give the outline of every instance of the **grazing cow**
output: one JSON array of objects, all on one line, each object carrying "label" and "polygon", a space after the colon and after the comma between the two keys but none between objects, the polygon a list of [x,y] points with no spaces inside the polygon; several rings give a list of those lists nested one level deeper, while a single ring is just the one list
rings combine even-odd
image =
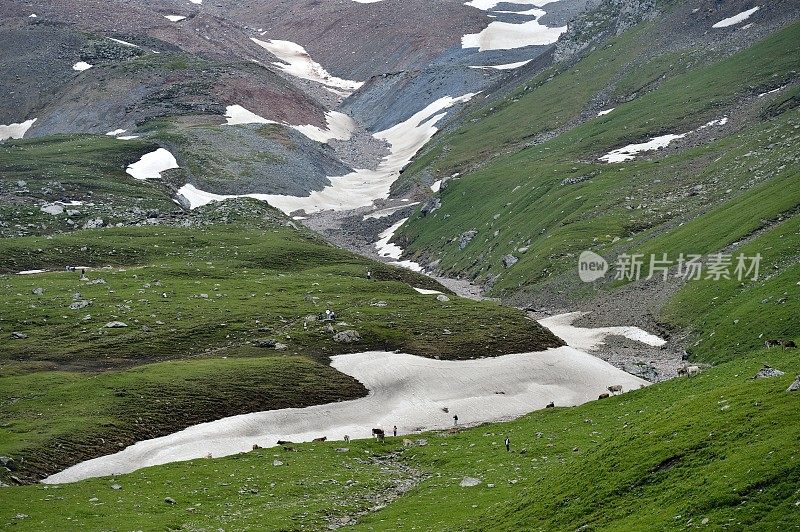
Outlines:
[{"label": "grazing cow", "polygon": [[797,348],[797,344],[792,340],[782,340],[781,343],[784,349],[791,348]]},{"label": "grazing cow", "polygon": [[259,450],[260,448],[261,447],[257,444],[253,444],[252,449],[252,450],[256,451],[254,450]]},{"label": "grazing cow", "polygon": [[690,377],[698,375],[701,371],[700,367],[695,365],[691,366],[686,367],[686,373],[688,377]]},{"label": "grazing cow", "polygon": [[777,339],[772,339],[765,341],[765,343],[764,344],[766,348],[776,347],[782,345],[781,341]]},{"label": "grazing cow", "polygon": [[548,404],[547,404],[545,408],[554,408],[555,406],[553,401],[552,401]]},{"label": "grazing cow", "polygon": [[598,396],[598,400],[605,399],[610,397],[610,394],[608,393],[603,393]]},{"label": "grazing cow", "polygon": [[372,434],[376,439],[377,441],[382,442],[385,440],[385,432],[383,429],[379,428],[373,428],[372,430]]},{"label": "grazing cow", "polygon": [[350,436],[348,435],[344,435],[344,438],[343,438],[345,442],[349,442],[350,440]]},{"label": "grazing cow", "polygon": [[615,395],[618,393],[622,393],[623,389],[622,385],[616,384],[618,385],[614,385],[607,387],[607,388],[611,395]]},{"label": "grazing cow", "polygon": [[277,443],[277,445],[282,445],[291,444],[294,442],[283,440],[278,440]]},{"label": "grazing cow", "polygon": [[325,442],[327,439],[327,437],[325,436],[317,438],[316,438],[311,441],[313,442]]}]

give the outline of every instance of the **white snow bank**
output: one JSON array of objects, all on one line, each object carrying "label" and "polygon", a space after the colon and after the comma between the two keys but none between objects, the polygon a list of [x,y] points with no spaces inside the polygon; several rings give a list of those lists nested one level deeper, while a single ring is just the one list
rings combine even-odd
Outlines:
[{"label": "white snow bank", "polygon": [[440,291],[428,289],[425,289],[414,287],[413,288],[414,290],[419,293],[423,295],[437,295],[444,294]]},{"label": "white snow bank", "polygon": [[161,173],[170,169],[180,168],[175,158],[167,149],[160,148],[155,151],[144,155],[140,160],[128,166],[126,172],[135,178],[140,180],[149,179],[157,179],[161,178]]},{"label": "white snow bank", "polygon": [[511,1],[505,0],[472,0],[464,3],[464,5],[486,11],[491,10],[501,3],[505,2],[520,5],[529,5],[537,7],[541,7],[547,4],[556,2],[560,0],[515,0]]},{"label": "white snow bank", "polygon": [[599,159],[609,163],[621,162],[634,159],[636,155],[642,152],[657,150],[667,146],[675,140],[685,137],[689,133],[681,134],[668,134],[653,138],[646,142],[642,143],[631,144],[611,151]]},{"label": "white snow bank", "polygon": [[531,62],[532,60],[523,61],[512,63],[497,65],[474,66],[470,66],[470,68],[477,69],[486,69],[507,70],[519,68]]},{"label": "white snow bank", "polygon": [[597,114],[598,117],[601,116],[607,115],[608,114],[615,110],[615,108],[610,108],[608,109],[599,111]]},{"label": "white snow bank", "polygon": [[108,39],[113,41],[119,44],[121,44],[125,46],[137,48],[141,48],[138,45],[122,40],[114,38],[108,37],[107,36]]},{"label": "white snow bank", "polygon": [[656,347],[663,345],[667,342],[659,337],[636,327],[627,326],[617,327],[585,328],[573,326],[572,323],[587,313],[579,312],[573,312],[554,316],[539,320],[538,323],[566,342],[571,347],[587,351],[591,351],[604,344],[606,336],[622,336],[635,341]]},{"label": "white snow bank", "polygon": [[[393,237],[396,232],[409,218],[403,218],[379,234],[379,240],[374,245],[377,251],[378,255],[385,258],[398,259],[402,256],[403,249],[395,244],[389,242]],[[417,272],[423,272],[422,266],[414,261],[406,260],[393,260],[390,264],[411,270]]]},{"label": "white snow bank", "polygon": [[275,446],[278,439],[301,442],[324,436],[336,441],[347,434],[354,438],[369,438],[373,427],[398,427],[399,434],[450,427],[453,415],[458,415],[461,422],[471,424],[514,418],[543,407],[552,401],[558,406],[577,405],[595,399],[611,385],[621,385],[624,390],[638,389],[648,383],[624,372],[597,358],[569,346],[542,352],[507,355],[502,357],[463,361],[445,361],[387,352],[368,352],[332,357],[332,367],[359,380],[370,390],[370,395],[360,399],[304,408],[285,409],[235,416],[191,427],[171,435],[137,443],[115,454],[80,463],[44,480],[48,484],[72,482],[87,478],[126,473],[145,467],[203,457],[209,454],[219,457],[251,450],[254,444],[264,447]]},{"label": "white snow bank", "polygon": [[414,206],[419,204],[419,202],[413,202],[401,205],[390,207],[372,212],[367,214],[363,216],[363,220],[384,218],[393,214],[398,211],[409,207]]},{"label": "white snow bank", "polygon": [[343,79],[331,75],[318,63],[314,61],[303,47],[290,41],[278,40],[263,41],[252,37],[251,40],[277,57],[280,61],[272,63],[286,73],[299,78],[309,80],[350,94],[362,86],[363,82]]},{"label": "white snow bank", "polygon": [[[462,37],[462,48],[478,48],[481,52],[489,50],[503,50],[519,48],[535,45],[546,45],[554,43],[567,30],[567,26],[557,27],[550,27],[540,24],[537,19],[517,24],[498,21],[491,22],[488,27],[476,34],[467,34]],[[542,10],[540,16],[546,14]]]},{"label": "white snow bank", "polygon": [[177,22],[186,19],[186,17],[185,16],[177,15],[165,15],[164,18],[165,18],[172,22]]},{"label": "white snow bank", "polygon": [[31,275],[43,273],[47,272],[47,270],[39,269],[35,269],[33,270],[27,270],[18,272],[18,275]]},{"label": "white snow bank", "polygon": [[76,63],[72,66],[73,70],[81,72],[89,69],[93,67],[94,66],[84,61],[80,61]]},{"label": "white snow bank", "polygon": [[126,132],[128,130],[124,129],[115,129],[117,130],[110,131],[105,134],[108,136],[116,136],[121,135],[121,134]]},{"label": "white snow bank", "polygon": [[264,118],[239,105],[231,105],[226,108],[227,125],[237,125],[258,123],[263,124],[277,124],[292,128],[300,132],[312,140],[322,143],[326,143],[333,139],[344,140],[349,140],[357,127],[354,121],[346,114],[336,111],[326,111],[327,130],[313,125],[294,125],[278,122]]},{"label": "white snow bank", "polygon": [[225,196],[203,191],[191,185],[185,185],[178,192],[190,202],[191,208],[197,208],[213,201],[221,201],[237,197],[250,197],[264,201],[288,214],[298,210],[304,210],[307,214],[327,210],[347,210],[370,206],[374,200],[388,197],[391,185],[414,156],[433,136],[438,130],[436,125],[446,114],[445,110],[459,103],[466,103],[478,93],[470,93],[459,97],[445,96],[435,101],[405,121],[386,130],[373,134],[376,139],[388,141],[390,153],[379,164],[376,170],[357,169],[347,175],[330,177],[331,185],[320,191],[312,191],[309,196],[301,197],[281,195],[251,194],[236,196]]},{"label": "white snow bank", "polygon": [[35,118],[19,123],[14,123],[7,125],[0,125],[0,141],[8,139],[22,139],[27,132],[37,119]]},{"label": "white snow bank", "polygon": [[379,234],[379,240],[374,245],[379,255],[386,258],[399,259],[403,253],[403,249],[396,245],[389,242],[396,232],[409,218],[403,218]]},{"label": "white snow bank", "polygon": [[722,28],[732,26],[737,24],[749,18],[753,14],[760,9],[760,5],[737,14],[731,17],[722,20],[714,24],[711,28]]},{"label": "white snow bank", "polygon": [[683,138],[692,133],[711,127],[720,126],[725,125],[728,121],[728,117],[721,117],[723,118],[713,120],[691,131],[680,134],[668,134],[652,138],[648,142],[632,144],[616,149],[600,157],[599,159],[609,163],[616,163],[634,159],[638,153],[657,150],[667,146],[675,140]]}]

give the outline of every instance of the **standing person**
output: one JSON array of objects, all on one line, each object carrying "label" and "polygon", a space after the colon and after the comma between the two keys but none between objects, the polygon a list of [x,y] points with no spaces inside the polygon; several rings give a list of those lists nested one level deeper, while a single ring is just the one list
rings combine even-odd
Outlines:
[{"label": "standing person", "polygon": [[508,436],[507,435],[504,442],[507,452],[510,451],[510,440]]},{"label": "standing person", "polygon": [[455,415],[453,417],[454,422],[454,426],[457,426],[458,424],[458,417],[459,416]]},{"label": "standing person", "polygon": [[372,279],[372,273],[369,269],[367,272],[367,279],[370,280]]},{"label": "standing person", "polygon": [[393,436],[396,437],[397,435],[397,430],[398,430],[396,425],[394,425],[393,428]]}]

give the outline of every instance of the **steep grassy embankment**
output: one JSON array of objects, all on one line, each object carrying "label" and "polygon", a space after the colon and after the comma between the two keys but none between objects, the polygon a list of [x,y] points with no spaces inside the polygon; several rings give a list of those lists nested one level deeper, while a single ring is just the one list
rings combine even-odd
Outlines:
[{"label": "steep grassy embankment", "polygon": [[[730,56],[702,56],[697,48],[660,54],[652,50],[638,58],[658,22],[646,22],[569,65],[558,65],[534,78],[521,92],[476,113],[475,117],[442,138],[406,172],[411,180],[425,168],[442,177],[461,170],[462,176],[446,181],[439,196],[441,207],[426,214],[419,210],[398,233],[410,256],[435,264],[445,274],[465,276],[488,285],[491,294],[520,303],[569,307],[603,293],[612,298],[621,285],[612,281],[614,263],[621,254],[666,255],[674,264],[681,254],[762,254],[762,276],[757,280],[688,283],[659,319],[695,332],[690,351],[700,359],[717,362],[753,349],[769,338],[798,338],[796,319],[800,301],[794,281],[800,241],[795,221],[800,207],[800,120],[797,72],[800,67],[800,24],[795,23]],[[686,135],[666,149],[638,154],[634,160],[608,164],[597,159],[612,150],[668,133]],[[581,283],[576,274],[578,254],[589,248],[607,258],[613,269],[607,280],[590,285]],[[720,352],[712,338],[724,331],[736,338],[728,352]],[[602,100],[611,113],[585,117]],[[481,163],[483,153],[501,154]]]}]

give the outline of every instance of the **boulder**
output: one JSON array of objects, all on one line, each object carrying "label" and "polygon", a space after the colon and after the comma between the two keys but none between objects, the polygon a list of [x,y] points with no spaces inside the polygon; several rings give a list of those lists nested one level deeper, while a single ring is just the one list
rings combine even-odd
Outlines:
[{"label": "boulder", "polygon": [[32,292],[35,295],[41,296],[44,292],[44,289],[39,287],[36,288],[32,290]]},{"label": "boulder", "polygon": [[0,465],[7,468],[10,471],[17,471],[17,466],[15,461],[13,458],[6,456],[0,456]]},{"label": "boulder", "polygon": [[505,268],[509,268],[516,264],[519,260],[518,258],[513,255],[509,254],[502,257],[502,261],[503,265]]},{"label": "boulder", "polygon": [[464,477],[460,483],[460,487],[474,487],[479,485],[482,481],[479,479],[472,477]]},{"label": "boulder", "polygon": [[354,330],[347,330],[339,332],[334,335],[333,340],[338,343],[352,343],[360,341],[362,338],[358,332]]},{"label": "boulder", "polygon": [[105,223],[102,218],[95,218],[86,221],[83,225],[83,229],[90,229],[99,228],[103,227]]},{"label": "boulder", "polygon": [[252,342],[257,347],[261,348],[274,349],[278,344],[277,340],[270,338],[265,338],[261,339],[257,339]]},{"label": "boulder", "polygon": [[426,216],[432,213],[441,208],[441,202],[440,198],[436,197],[437,198],[433,198],[424,204],[420,212],[422,216]]},{"label": "boulder", "polygon": [[15,331],[11,333],[11,337],[14,339],[24,339],[28,338],[28,335],[24,333],[16,331]]},{"label": "boulder", "polygon": [[477,230],[471,230],[463,233],[459,236],[459,248],[462,250],[477,236],[478,232]]},{"label": "boulder", "polygon": [[52,215],[59,215],[63,213],[65,209],[64,209],[63,205],[57,204],[51,204],[40,207],[41,212]]},{"label": "boulder", "polygon": [[77,300],[79,301],[75,301],[68,306],[72,310],[80,310],[85,308],[91,304],[91,301],[87,300]]},{"label": "boulder", "polygon": [[445,303],[450,301],[450,298],[447,296],[443,294],[439,294],[436,298],[439,302]]},{"label": "boulder", "polygon": [[125,323],[120,321],[113,321],[105,324],[106,329],[107,328],[125,328],[129,326]]},{"label": "boulder", "polygon": [[795,380],[789,387],[787,390],[789,392],[795,392],[800,391],[800,375],[798,375]]},{"label": "boulder", "polygon": [[754,377],[756,379],[770,378],[783,376],[784,372],[766,365],[765,364]]}]

